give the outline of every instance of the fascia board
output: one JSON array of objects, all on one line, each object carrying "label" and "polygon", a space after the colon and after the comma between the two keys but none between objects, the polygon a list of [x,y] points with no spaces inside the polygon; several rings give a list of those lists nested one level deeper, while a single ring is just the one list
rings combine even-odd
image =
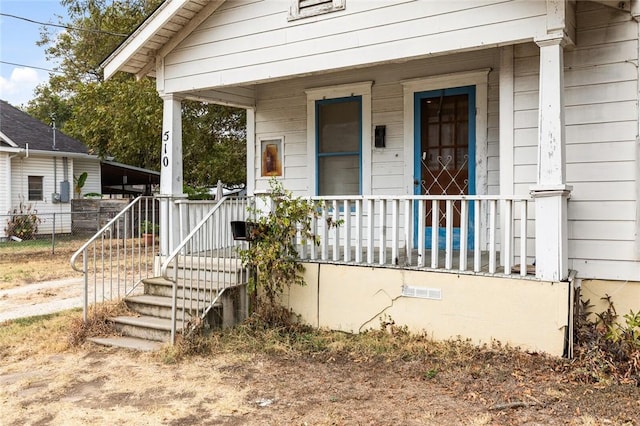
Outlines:
[{"label": "fascia board", "polygon": [[[133,57],[138,50],[142,48],[147,41],[168,23],[171,18],[186,4],[192,0],[167,0],[141,25],[101,64],[104,69],[104,78],[107,79],[114,75],[125,63]],[[150,60],[155,60],[151,57]]]},{"label": "fascia board", "polygon": [[0,139],[1,139],[10,145],[11,147],[18,148],[18,145],[14,142],[8,136],[2,132],[0,132]]}]

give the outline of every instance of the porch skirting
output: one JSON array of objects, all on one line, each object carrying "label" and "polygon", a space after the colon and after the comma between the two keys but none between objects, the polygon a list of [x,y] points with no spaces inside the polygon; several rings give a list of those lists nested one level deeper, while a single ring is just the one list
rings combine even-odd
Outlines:
[{"label": "porch skirting", "polygon": [[562,356],[565,351],[565,343],[570,315],[570,283],[527,280],[516,278],[455,274],[429,271],[315,263],[305,263],[305,279],[307,286],[293,287],[284,295],[283,303],[301,316],[303,321],[313,326],[354,333],[379,327],[381,319],[392,319],[397,325],[406,326],[414,333],[424,333],[437,340],[456,338],[468,339],[478,344],[497,341],[527,350]]}]

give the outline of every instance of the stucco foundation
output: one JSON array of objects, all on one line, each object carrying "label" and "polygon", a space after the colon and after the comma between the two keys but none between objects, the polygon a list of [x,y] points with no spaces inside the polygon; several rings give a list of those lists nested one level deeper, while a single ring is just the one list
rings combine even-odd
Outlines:
[{"label": "stucco foundation", "polygon": [[[406,325],[412,332],[424,332],[436,339],[467,338],[479,344],[495,340],[528,350],[544,352],[561,357],[565,347],[565,334],[569,321],[569,282],[551,282],[409,270],[324,264],[306,264],[305,278],[307,285],[303,287],[294,287],[284,296],[284,302],[311,325],[355,333],[378,327],[385,314],[399,325]],[[403,286],[440,290],[441,300],[403,296]]]},{"label": "stucco foundation", "polygon": [[608,295],[613,302],[614,307],[619,316],[618,321],[624,321],[623,316],[631,311],[636,312],[640,311],[640,282],[634,281],[589,280],[582,280],[581,287],[581,299],[584,301],[589,300],[589,303],[594,306],[589,310],[594,313],[600,313],[607,309],[607,302],[602,299]]}]

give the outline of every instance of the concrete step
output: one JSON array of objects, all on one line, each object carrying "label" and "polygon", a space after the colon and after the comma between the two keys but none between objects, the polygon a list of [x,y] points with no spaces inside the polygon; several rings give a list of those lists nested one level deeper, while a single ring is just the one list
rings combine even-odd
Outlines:
[{"label": "concrete step", "polygon": [[[228,283],[233,285],[241,283],[247,280],[247,274],[245,270],[239,268],[229,269],[202,269],[198,269],[198,265],[194,264],[193,266],[186,265],[178,270],[178,282],[184,281],[185,282],[195,281]],[[174,276],[174,270],[172,266],[167,269],[167,276],[171,277]]]},{"label": "concrete step", "polygon": [[[171,332],[171,319],[160,318],[149,316],[117,316],[109,319],[113,324],[115,329],[124,336],[137,338],[161,342],[166,342],[170,340]],[[183,327],[183,323],[179,320],[176,325],[176,332],[181,331]]]},{"label": "concrete step", "polygon": [[117,337],[101,337],[89,338],[88,340],[103,346],[116,347],[139,351],[148,352],[156,351],[163,347],[163,343],[161,342],[125,336],[119,336]]},{"label": "concrete step", "polygon": [[[178,298],[183,298],[197,300],[209,301],[214,299],[217,293],[217,288],[232,287],[238,284],[208,282],[202,281],[194,280],[185,282],[178,280],[177,295]],[[172,297],[173,287],[173,283],[160,277],[143,279],[144,293],[148,295],[168,297]]]},{"label": "concrete step", "polygon": [[[185,271],[189,272],[198,270],[203,272],[216,273],[236,274],[244,270],[241,260],[237,258],[209,257],[202,255],[203,256],[179,255],[177,261],[179,271]],[[176,264],[175,259],[168,267],[167,271],[173,271],[174,265]],[[167,260],[163,256],[162,261]]]},{"label": "concrete step", "polygon": [[214,271],[219,270],[231,271],[242,269],[242,261],[238,258],[216,257],[201,255],[202,256],[194,255],[180,255],[178,258],[178,267],[185,269],[195,268]]},{"label": "concrete step", "polygon": [[[163,318],[171,318],[172,304],[172,298],[167,296],[161,296],[145,294],[143,295],[131,296],[124,298],[125,302],[130,309],[135,312],[142,315]],[[203,310],[209,306],[210,300],[200,300],[177,298],[176,318],[182,319],[184,313],[184,318],[189,319],[193,316],[198,316]],[[221,303],[217,302],[217,305],[221,306]]]}]

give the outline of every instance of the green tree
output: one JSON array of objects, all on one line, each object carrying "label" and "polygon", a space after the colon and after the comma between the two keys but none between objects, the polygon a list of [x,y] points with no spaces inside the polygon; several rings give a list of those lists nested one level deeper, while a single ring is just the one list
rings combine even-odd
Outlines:
[{"label": "green tree", "polygon": [[75,94],[73,104],[73,118],[66,123],[65,130],[71,135],[83,141],[102,157],[113,156],[120,162],[150,169],[158,169],[160,160],[160,137],[162,122],[162,102],[155,90],[155,83],[147,78],[134,83],[126,76],[118,76],[105,82],[87,83]]},{"label": "green tree", "polygon": [[[100,64],[163,0],[60,0],[68,10],[69,22],[58,22],[70,28],[62,33],[43,32],[39,44],[46,47],[47,58],[58,60],[57,75],[51,75],[48,83],[37,88],[34,99],[28,103],[27,112],[49,124],[53,115],[59,129],[85,143],[95,153],[103,157],[113,157],[118,161],[140,167],[158,170],[160,165],[162,121],[162,101],[157,93],[154,79],[145,78],[138,81],[131,74],[119,73],[105,82]],[[212,186],[220,179],[228,183],[240,183],[246,180],[245,114],[243,110],[186,100],[183,104],[183,146],[185,182],[193,186]]]},{"label": "green tree", "polygon": [[71,118],[72,114],[72,107],[69,101],[58,94],[47,84],[43,84],[38,86],[35,90],[36,98],[29,101],[26,108],[28,113],[39,120],[48,124],[55,120],[57,128],[62,128],[65,122]]},{"label": "green tree", "polygon": [[183,151],[185,170],[185,181],[194,186],[212,186],[219,179],[226,183],[235,184],[246,182],[246,115],[243,110],[217,105],[209,105],[198,102],[187,101],[183,103],[183,140],[185,144]]}]

